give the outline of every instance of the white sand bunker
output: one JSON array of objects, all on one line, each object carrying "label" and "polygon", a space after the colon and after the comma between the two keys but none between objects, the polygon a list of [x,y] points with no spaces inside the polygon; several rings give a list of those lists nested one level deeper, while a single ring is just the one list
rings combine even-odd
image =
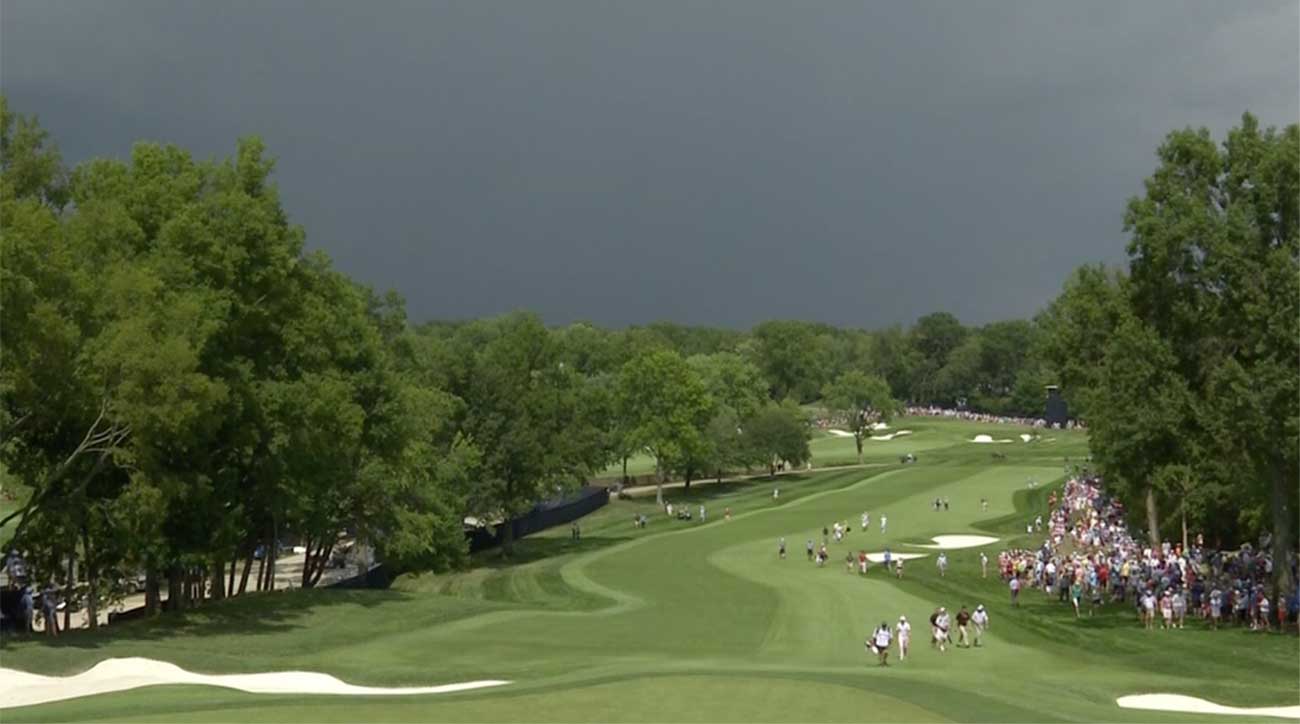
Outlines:
[{"label": "white sand bunker", "polygon": [[870,437],[871,440],[880,441],[888,441],[900,437],[913,434],[910,430],[901,430],[896,432],[883,435],[875,436],[874,435]]},{"label": "white sand bunker", "polygon": [[979,535],[941,535],[930,538],[935,544],[912,544],[916,547],[943,550],[949,550],[976,547],[982,546],[997,542],[999,538]]},{"label": "white sand bunker", "polygon": [[995,439],[987,434],[978,434],[968,442],[981,444],[1002,443],[1009,443],[1014,442],[1010,439]]},{"label": "white sand bunker", "polygon": [[832,436],[837,437],[854,437],[853,433],[841,430],[835,429],[828,429],[826,432]]},{"label": "white sand bunker", "polygon": [[224,687],[252,693],[349,695],[402,695],[446,693],[505,685],[510,681],[483,680],[427,687],[390,688],[355,686],[323,673],[293,671],[253,674],[207,675],[190,672],[170,663],[144,658],[107,658],[83,673],[67,677],[44,676],[0,667],[0,709],[39,704],[154,685],[173,684],[194,684]]},{"label": "white sand bunker", "polygon": [[1020,437],[1022,441],[1028,443],[1033,439],[1033,435],[1022,433]]},{"label": "white sand bunker", "polygon": [[1195,697],[1172,694],[1146,694],[1120,697],[1115,702],[1122,708],[1150,710],[1185,713],[1223,715],[1267,716],[1291,719],[1300,719],[1300,706],[1262,707],[1236,707],[1221,705]]},{"label": "white sand bunker", "polygon": [[889,428],[889,424],[882,422],[877,422],[872,425],[871,428],[874,431],[884,430]]},{"label": "white sand bunker", "polygon": [[[930,554],[902,553],[895,553],[891,552],[891,560],[909,560],[926,557]],[[877,553],[867,553],[867,560],[878,563],[884,562],[884,552]]]}]

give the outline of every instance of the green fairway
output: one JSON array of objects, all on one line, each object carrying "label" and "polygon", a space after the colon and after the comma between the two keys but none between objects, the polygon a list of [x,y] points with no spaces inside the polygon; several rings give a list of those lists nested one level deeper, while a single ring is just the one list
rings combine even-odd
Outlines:
[{"label": "green fairway", "polygon": [[[863,462],[897,462],[899,456],[910,453],[919,455],[923,451],[954,447],[977,460],[981,452],[990,460],[993,452],[1019,456],[1026,454],[1055,456],[1059,459],[1068,456],[1080,457],[1087,454],[1086,440],[1082,435],[1071,432],[1036,431],[1032,428],[1012,425],[987,425],[934,417],[903,417],[894,421],[889,428],[872,434],[883,436],[903,430],[911,433],[888,440],[864,440]],[[819,430],[814,433],[810,446],[814,468],[848,465],[858,462],[853,437],[837,436],[826,431]],[[631,477],[655,472],[654,458],[644,452],[629,457],[627,471]],[[974,444],[967,442],[977,434],[988,434],[996,439],[1013,439],[1013,444]],[[618,477],[622,471],[621,462],[608,467],[599,475],[603,478]],[[1041,432],[1041,440],[1028,444],[1021,442],[1019,435]]]},{"label": "green fairway", "polygon": [[[909,547],[940,534],[981,533],[1003,539],[983,549],[993,558],[1007,545],[1031,545],[1023,525],[1044,508],[1048,483],[1061,478],[1065,458],[1087,454],[1083,434],[1059,432],[1053,442],[978,445],[964,442],[980,432],[1014,439],[1021,429],[915,418],[894,425],[915,435],[868,448],[875,463],[920,450],[919,463],[826,471],[781,478],[781,500],[773,502],[768,480],[738,481],[669,492],[673,503],[708,506],[708,523],[668,520],[648,498],[617,501],[582,520],[583,540],[574,543],[565,526],[521,541],[515,562],[505,566],[494,553],[480,556],[472,570],[448,576],[406,576],[390,591],[316,591],[268,594],[201,608],[180,618],[127,624],[106,631],[65,636],[52,646],[42,641],[5,641],[3,665],[46,674],[72,674],[108,657],[147,656],[211,674],[295,669],[327,672],[353,684],[414,686],[492,678],[514,682],[502,688],[433,696],[375,697],[256,695],[209,687],[153,687],[2,712],[4,720],[265,721],[1180,721],[1213,718],[1120,709],[1114,699],[1125,694],[1176,692],[1239,706],[1295,705],[1299,672],[1296,636],[1203,631],[1198,621],[1182,631],[1141,631],[1128,606],[1111,606],[1094,618],[1075,620],[1066,608],[1029,590],[1014,610],[1000,579],[979,577],[978,548],[950,551],[950,575],[939,579],[931,550]],[[985,648],[938,653],[927,647],[926,619],[935,606],[987,605],[993,620]],[[914,622],[913,657],[882,669],[864,652],[863,639],[881,621],[895,622],[901,613]],[[902,582],[873,567],[866,578],[844,572],[844,552],[885,547],[930,555],[908,563]],[[853,530],[821,570],[804,559],[803,544],[836,519],[854,525],[864,509],[872,515],[872,531]],[[853,455],[852,440],[819,438],[813,445],[819,456]],[[928,504],[936,495],[950,498],[950,512],[933,512]],[[630,523],[642,511],[652,519],[644,531]],[[786,537],[789,559],[776,557],[778,537]],[[878,529],[881,514],[890,519],[887,536]]]}]

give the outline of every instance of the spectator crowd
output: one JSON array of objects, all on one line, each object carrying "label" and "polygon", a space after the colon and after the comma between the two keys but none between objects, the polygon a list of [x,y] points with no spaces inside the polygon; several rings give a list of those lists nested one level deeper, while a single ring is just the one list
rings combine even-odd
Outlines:
[{"label": "spectator crowd", "polygon": [[[1167,541],[1154,547],[1132,535],[1126,524],[1123,503],[1105,494],[1101,478],[1081,472],[1067,481],[1059,498],[1055,491],[1049,496],[1047,521],[1040,516],[1030,528],[1046,534],[1038,548],[1001,551],[997,564],[1017,606],[1020,590],[1033,588],[1072,607],[1076,616],[1090,615],[1105,603],[1130,603],[1145,628],[1183,628],[1187,617],[1204,619],[1213,628],[1228,624],[1263,631],[1295,625],[1300,604],[1300,589],[1269,596],[1274,563],[1268,551],[1268,539],[1263,537],[1258,548],[1247,542],[1234,551],[1208,551],[1200,534],[1187,547]],[[1283,564],[1296,569],[1297,559],[1292,553]]]}]

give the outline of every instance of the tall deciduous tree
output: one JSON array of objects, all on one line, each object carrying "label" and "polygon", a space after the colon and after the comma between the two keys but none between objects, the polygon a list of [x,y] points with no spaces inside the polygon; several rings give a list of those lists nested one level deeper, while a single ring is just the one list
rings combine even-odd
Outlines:
[{"label": "tall deciduous tree", "polygon": [[466,404],[463,432],[480,452],[480,481],[472,490],[471,503],[482,517],[503,519],[502,551],[509,556],[513,549],[513,517],[530,509],[534,504],[579,485],[602,460],[604,452],[595,422],[583,407],[583,378],[562,361],[558,344],[536,315],[516,314],[482,323],[484,343],[476,349],[472,345],[481,330],[465,329],[460,348],[470,364],[456,391]]},{"label": "tall deciduous tree", "polygon": [[659,350],[632,359],[621,369],[619,381],[619,413],[626,421],[626,438],[634,447],[647,449],[656,459],[657,477],[657,501],[662,505],[662,486],[664,478],[675,462],[702,458],[706,444],[704,430],[713,411],[713,404],[701,378],[678,353],[666,350]]},{"label": "tall deciduous tree", "polygon": [[1135,314],[1164,339],[1173,355],[1174,367],[1193,389],[1202,444],[1241,462],[1242,492],[1261,492],[1271,510],[1276,583],[1285,591],[1296,585],[1285,557],[1294,550],[1300,457],[1295,444],[1300,432],[1300,254],[1300,126],[1293,124],[1281,131],[1261,128],[1254,117],[1247,113],[1220,148],[1205,129],[1172,132],[1158,150],[1160,165],[1146,182],[1144,194],[1130,201],[1124,221],[1130,233],[1130,302]]},{"label": "tall deciduous tree", "polygon": [[744,429],[745,438],[754,458],[768,466],[770,474],[774,476],[778,461],[784,461],[796,467],[803,465],[811,458],[810,447],[811,431],[805,413],[792,401],[768,404],[748,422]]},{"label": "tall deciduous tree", "polygon": [[843,374],[823,390],[823,403],[829,412],[846,417],[848,427],[854,438],[857,454],[858,464],[862,463],[864,438],[869,434],[874,424],[890,421],[900,406],[892,397],[889,385],[883,378],[858,371],[850,371]]}]

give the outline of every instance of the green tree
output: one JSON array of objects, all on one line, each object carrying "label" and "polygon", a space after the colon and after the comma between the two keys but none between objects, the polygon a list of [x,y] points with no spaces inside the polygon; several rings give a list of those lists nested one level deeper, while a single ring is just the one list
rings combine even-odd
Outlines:
[{"label": "green tree", "polygon": [[[1295,123],[1280,131],[1261,128],[1254,117],[1247,113],[1219,148],[1206,129],[1171,132],[1158,151],[1159,165],[1145,183],[1144,194],[1129,201],[1124,227],[1131,233],[1129,300],[1135,315],[1153,328],[1172,350],[1174,368],[1191,386],[1196,403],[1197,441],[1220,458],[1241,461],[1239,488],[1244,496],[1262,496],[1270,507],[1275,562],[1294,550],[1300,455],[1294,442],[1300,435],[1300,320],[1295,311],[1300,305],[1300,129]],[[1275,582],[1282,591],[1295,587],[1289,565],[1274,565]]]},{"label": "green tree", "polygon": [[791,397],[800,402],[809,402],[815,399],[827,377],[829,350],[823,333],[831,329],[824,325],[794,321],[770,321],[753,328],[751,350],[755,363],[763,372],[768,384],[771,398],[781,400]]},{"label": "green tree", "polygon": [[704,430],[713,412],[714,406],[700,377],[678,353],[667,350],[659,350],[631,359],[620,371],[618,405],[629,445],[639,449],[647,449],[656,459],[657,501],[662,506],[662,486],[666,473],[677,463],[701,458],[706,445]]},{"label": "green tree", "polygon": [[[499,518],[504,522],[502,544],[504,555],[513,553],[513,528],[509,521],[539,502],[579,485],[602,460],[603,453],[594,422],[582,407],[584,378],[563,363],[553,336],[534,314],[514,314],[468,327],[460,334],[460,350],[472,362],[456,393],[465,402],[464,435],[480,452],[479,481],[469,494],[475,512],[487,519]],[[475,326],[482,326],[487,341],[478,347]]]},{"label": "green tree", "polygon": [[753,459],[760,460],[768,466],[770,475],[774,477],[778,461],[783,461],[797,468],[811,459],[809,443],[811,439],[811,431],[805,413],[792,401],[768,404],[745,425],[744,431]]},{"label": "green tree", "polygon": [[1091,396],[1100,389],[1101,364],[1108,340],[1114,334],[1128,305],[1120,284],[1125,277],[1119,271],[1096,265],[1079,267],[1066,282],[1062,293],[1035,317],[1035,324],[1040,332],[1038,336],[1038,354],[1048,374],[1049,384],[1058,384],[1074,415],[1087,420],[1091,417]]},{"label": "green tree", "polygon": [[827,385],[822,394],[823,404],[829,413],[845,416],[849,430],[853,435],[856,447],[858,463],[862,463],[864,438],[869,435],[874,424],[891,420],[901,406],[892,397],[889,385],[883,378],[858,371],[850,371],[844,373],[832,383]]},{"label": "green tree", "polygon": [[756,413],[767,401],[767,390],[761,371],[751,362],[739,354],[731,352],[721,352],[705,355],[694,355],[686,361],[700,378],[714,403],[730,408],[740,420],[746,419]]},{"label": "green tree", "polygon": [[1089,426],[1090,436],[1095,455],[1106,473],[1108,482],[1126,499],[1142,501],[1145,511],[1148,536],[1153,546],[1159,545],[1161,536],[1157,474],[1161,469],[1185,460],[1189,451],[1184,442],[1190,430],[1191,401],[1187,382],[1178,374],[1172,349],[1148,325],[1130,317],[1123,321],[1107,346],[1100,374],[1100,384]]}]

